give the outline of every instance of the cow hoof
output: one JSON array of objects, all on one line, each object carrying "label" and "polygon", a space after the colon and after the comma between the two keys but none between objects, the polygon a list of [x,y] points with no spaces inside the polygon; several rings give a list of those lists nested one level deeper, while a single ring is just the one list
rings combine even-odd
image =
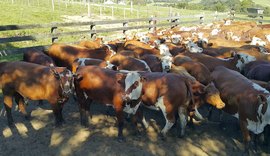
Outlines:
[{"label": "cow hoof", "polygon": [[32,118],[31,117],[30,115],[26,115],[24,116],[27,121],[28,121]]},{"label": "cow hoof", "polygon": [[125,137],[121,136],[118,136],[117,139],[118,142],[121,143],[125,142],[126,141]]},{"label": "cow hoof", "polygon": [[57,122],[56,124],[55,122],[55,127],[58,128],[59,128],[63,127],[63,123],[61,122]]},{"label": "cow hoof", "polygon": [[15,124],[12,122],[13,123],[8,123],[8,127],[12,129],[13,128],[15,128]]},{"label": "cow hoof", "polygon": [[189,127],[193,130],[195,130],[195,126],[193,122],[188,122],[187,126],[188,124],[188,128]]},{"label": "cow hoof", "polygon": [[166,136],[162,133],[161,132],[159,136],[161,140],[166,141]]}]

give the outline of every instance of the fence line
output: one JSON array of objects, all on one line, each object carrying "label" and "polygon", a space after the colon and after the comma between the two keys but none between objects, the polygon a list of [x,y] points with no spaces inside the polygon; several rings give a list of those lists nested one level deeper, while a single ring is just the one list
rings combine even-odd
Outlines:
[{"label": "fence line", "polygon": [[[176,26],[180,24],[198,24],[207,23],[214,20],[217,20],[219,16],[226,15],[224,14],[214,13],[216,14],[206,15],[205,14],[197,15],[177,16],[157,18],[157,17],[146,18],[128,19],[119,20],[101,21],[74,22],[66,23],[59,23],[41,24],[19,25],[8,25],[0,26],[0,32],[14,31],[17,30],[34,29],[47,28],[51,30],[51,33],[33,34],[21,36],[15,36],[3,38],[0,38],[0,44],[4,44],[16,42],[31,41],[38,41],[45,38],[50,38],[53,43],[57,41],[59,37],[70,36],[74,36],[78,35],[87,34],[92,37],[93,37],[100,33],[119,31],[123,31],[123,36],[125,36],[127,31],[136,29],[137,30],[141,29],[156,30],[157,27],[170,26],[171,28]],[[0,57],[10,54],[21,53],[26,51],[30,49],[43,49],[49,46],[47,45],[40,45],[38,46],[28,47],[13,49],[8,49],[0,51]],[[88,26],[88,30],[83,30],[67,32],[57,32],[56,30],[62,27],[79,27],[82,26]],[[111,28],[107,28],[97,29],[96,26],[105,25],[111,25],[114,24],[121,24],[122,26]],[[182,20],[186,18],[195,20],[183,22]],[[139,22],[147,22],[147,24],[141,25],[135,24]],[[245,18],[231,17],[239,20],[245,20]],[[270,20],[264,20],[264,22],[270,22]],[[129,26],[131,22],[134,25]],[[208,19],[205,18],[208,17]],[[259,21],[262,22],[262,20]]]}]

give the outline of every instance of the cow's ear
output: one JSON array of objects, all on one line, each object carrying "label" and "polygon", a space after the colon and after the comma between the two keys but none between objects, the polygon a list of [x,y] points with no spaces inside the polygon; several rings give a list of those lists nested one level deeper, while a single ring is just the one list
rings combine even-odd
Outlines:
[{"label": "cow's ear", "polygon": [[116,76],[116,81],[119,83],[123,83],[125,79],[126,75],[121,73],[117,73]]},{"label": "cow's ear", "polygon": [[264,95],[260,94],[257,96],[257,98],[259,103],[260,104],[258,105],[263,104],[261,111],[261,113],[265,114],[264,113],[266,112],[267,106],[267,99]]},{"label": "cow's ear", "polygon": [[232,51],[231,53],[231,57],[235,57],[233,56],[237,55],[235,51]]},{"label": "cow's ear", "polygon": [[209,46],[209,47],[213,46],[213,43],[208,43],[207,46]]},{"label": "cow's ear", "polygon": [[112,70],[117,71],[118,69],[118,67],[114,65],[112,66]]}]

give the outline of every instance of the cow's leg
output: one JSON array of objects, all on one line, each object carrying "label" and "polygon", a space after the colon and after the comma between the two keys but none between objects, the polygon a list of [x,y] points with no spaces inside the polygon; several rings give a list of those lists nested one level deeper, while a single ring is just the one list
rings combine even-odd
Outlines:
[{"label": "cow's leg", "polygon": [[249,154],[251,149],[251,138],[249,132],[247,128],[247,123],[246,121],[242,121],[240,118],[240,127],[242,132],[244,145],[245,145],[245,153]]},{"label": "cow's leg", "polygon": [[178,112],[180,123],[180,130],[178,130],[178,137],[183,137],[185,133],[185,129],[187,124],[187,109],[183,107],[179,107]]},{"label": "cow's leg", "polygon": [[14,98],[15,96],[15,101],[18,105],[20,112],[24,115],[25,119],[29,120],[30,118],[29,114],[27,112],[25,107],[25,103],[24,99],[20,94],[16,93],[15,92]]},{"label": "cow's leg", "polygon": [[65,120],[64,120],[62,112],[64,111],[62,111],[63,109],[64,103],[58,103],[59,107],[59,119],[61,123],[65,123]]},{"label": "cow's leg", "polygon": [[52,105],[53,112],[55,116],[55,123],[56,127],[62,126],[62,121],[63,121],[61,110],[62,112],[61,105],[62,104],[55,103],[53,104]]},{"label": "cow's leg", "polygon": [[120,142],[126,141],[125,140],[125,139],[123,135],[124,120],[122,119],[124,118],[123,114],[123,110],[122,105],[118,104],[119,105],[113,105],[115,106],[115,110],[118,123],[118,136],[117,140]]},{"label": "cow's leg", "polygon": [[14,127],[14,121],[11,113],[12,105],[12,96],[6,95],[4,95],[4,104],[7,115],[7,119],[9,127]]}]

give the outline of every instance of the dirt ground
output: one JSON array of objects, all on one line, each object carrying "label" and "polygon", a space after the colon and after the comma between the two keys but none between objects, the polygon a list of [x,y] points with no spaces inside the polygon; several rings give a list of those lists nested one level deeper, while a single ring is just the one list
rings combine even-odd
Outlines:
[{"label": "dirt ground", "polygon": [[[27,107],[28,112],[32,112],[30,121],[25,120],[21,113],[14,108],[12,113],[16,124],[15,128],[11,129],[7,126],[7,122],[5,112],[3,108],[3,101],[1,97],[0,114],[0,156],[23,155],[31,156],[42,155],[50,156],[57,155],[87,155],[91,156],[95,155],[122,156],[147,156],[154,155],[167,156],[180,155],[178,156],[195,155],[201,156],[208,155],[230,155],[228,156],[242,155],[243,147],[241,133],[236,119],[227,115],[224,120],[224,126],[222,129],[217,122],[213,122],[197,124],[195,129],[187,127],[185,138],[176,138],[176,128],[172,128],[165,141],[161,140],[158,136],[160,129],[164,126],[165,121],[161,112],[149,110],[145,110],[146,116],[151,126],[142,135],[142,137],[135,136],[131,125],[127,120],[125,123],[124,136],[126,136],[126,142],[120,143],[116,140],[117,130],[115,126],[116,120],[114,116],[106,115],[107,107],[99,104],[93,104],[91,107],[91,112],[93,115],[89,128],[84,128],[80,126],[79,114],[77,104],[72,98],[66,105],[63,110],[66,123],[62,128],[54,128],[54,117],[50,105],[46,103],[40,107],[36,101],[32,101]],[[264,147],[259,155],[270,155],[270,147]],[[215,113],[211,121],[215,121]]]}]

